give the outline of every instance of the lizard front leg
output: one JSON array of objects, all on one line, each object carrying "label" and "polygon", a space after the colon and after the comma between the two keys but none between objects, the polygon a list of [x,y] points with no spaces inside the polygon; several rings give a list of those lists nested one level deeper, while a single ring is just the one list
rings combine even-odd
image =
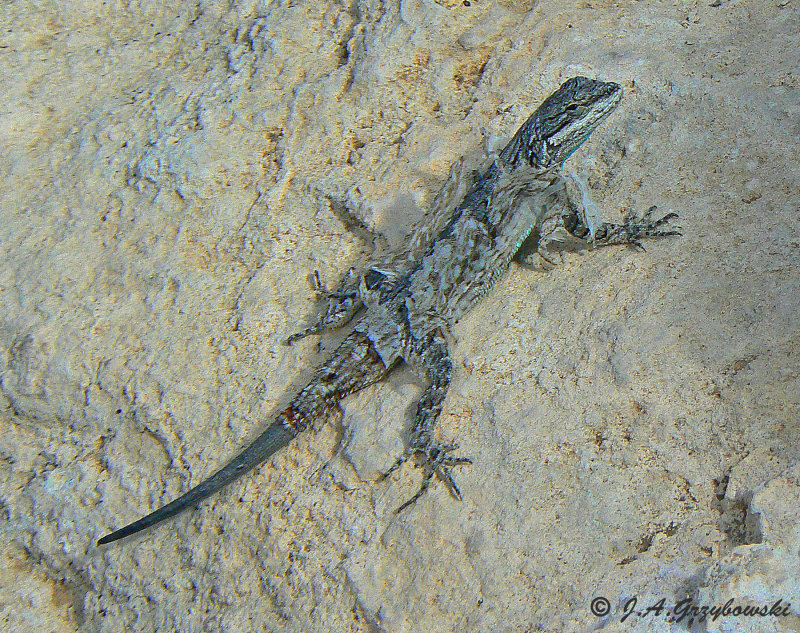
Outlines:
[{"label": "lizard front leg", "polygon": [[640,240],[681,234],[675,229],[666,230],[662,229],[670,220],[678,217],[676,213],[669,213],[658,219],[652,218],[657,206],[652,206],[640,217],[630,210],[625,216],[623,225],[599,221],[600,211],[591,198],[588,186],[572,171],[564,181],[564,199],[570,212],[563,217],[564,227],[570,235],[584,241],[592,247],[596,247],[623,244],[629,244],[642,248]]},{"label": "lizard front leg", "polygon": [[[677,213],[671,212],[658,219],[652,218],[657,206],[652,206],[640,217],[631,211],[626,214],[623,225],[603,222],[595,230],[593,241],[594,246],[604,246],[620,244],[630,244],[644,250],[640,240],[669,236],[682,235],[677,229],[664,230],[662,229],[670,220],[678,217]],[[576,221],[570,232],[583,232],[584,228]]]},{"label": "lizard front leg", "polygon": [[406,461],[412,458],[421,458],[424,471],[423,481],[417,492],[397,509],[398,513],[415,503],[427,491],[434,474],[444,483],[453,496],[460,500],[461,494],[450,472],[450,467],[471,462],[469,458],[453,456],[449,454],[457,448],[457,444],[443,444],[434,439],[434,428],[440,414],[451,381],[452,365],[445,337],[438,329],[421,347],[421,354],[417,360],[424,366],[430,382],[419,400],[408,447],[404,453],[382,477],[387,477]]},{"label": "lizard front leg", "polygon": [[669,213],[658,219],[652,217],[656,207],[652,207],[641,217],[629,211],[622,224],[603,222],[599,220],[600,211],[589,195],[588,187],[572,172],[562,179],[563,186],[557,195],[551,200],[536,231],[524,243],[514,258],[524,265],[531,266],[538,263],[546,268],[554,267],[564,251],[574,251],[612,245],[630,244],[642,249],[641,240],[682,234],[677,230],[665,226],[671,220],[678,217],[676,213]]}]

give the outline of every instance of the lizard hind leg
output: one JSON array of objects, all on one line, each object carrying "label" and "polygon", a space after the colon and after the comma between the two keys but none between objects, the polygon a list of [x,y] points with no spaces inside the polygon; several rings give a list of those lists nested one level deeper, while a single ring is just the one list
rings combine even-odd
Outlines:
[{"label": "lizard hind leg", "polygon": [[363,305],[358,293],[358,275],[352,267],[346,275],[339,288],[334,291],[328,290],[320,280],[319,272],[315,271],[312,280],[312,286],[314,291],[323,298],[327,300],[327,306],[324,314],[319,317],[316,323],[305,329],[288,337],[286,341],[288,346],[296,341],[310,335],[341,327],[348,323]]},{"label": "lizard hind leg", "polygon": [[397,509],[397,514],[414,504],[428,489],[435,474],[445,485],[454,497],[461,500],[461,493],[450,471],[452,466],[472,463],[469,458],[450,455],[457,448],[456,444],[441,443],[434,438],[433,433],[435,425],[442,410],[442,406],[450,384],[452,368],[452,362],[448,354],[446,340],[440,331],[432,336],[424,347],[420,359],[426,368],[431,382],[424,392],[418,404],[409,444],[405,451],[381,478],[386,478],[407,461],[420,459],[424,470],[423,480],[417,492]]}]

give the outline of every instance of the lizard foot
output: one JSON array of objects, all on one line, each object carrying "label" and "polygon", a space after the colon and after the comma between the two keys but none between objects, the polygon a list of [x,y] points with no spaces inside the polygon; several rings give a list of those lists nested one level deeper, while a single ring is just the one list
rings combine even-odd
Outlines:
[{"label": "lizard foot", "polygon": [[427,490],[434,475],[441,480],[456,499],[461,500],[462,498],[460,491],[451,474],[451,467],[463,464],[471,464],[472,460],[465,457],[450,456],[451,452],[457,449],[457,444],[441,444],[434,442],[429,442],[423,446],[417,447],[411,447],[379,478],[382,480],[388,477],[405,462],[411,459],[421,459],[424,470],[424,477],[419,489],[413,496],[396,509],[396,514],[401,512],[415,503]]},{"label": "lizard foot", "polygon": [[674,229],[665,231],[661,228],[671,220],[678,217],[677,213],[671,212],[658,219],[653,220],[653,213],[657,207],[652,205],[640,218],[634,211],[630,211],[626,214],[623,225],[605,225],[610,229],[603,238],[596,238],[597,243],[603,242],[605,243],[630,244],[641,250],[645,250],[640,240],[645,239],[681,235],[681,231]]}]

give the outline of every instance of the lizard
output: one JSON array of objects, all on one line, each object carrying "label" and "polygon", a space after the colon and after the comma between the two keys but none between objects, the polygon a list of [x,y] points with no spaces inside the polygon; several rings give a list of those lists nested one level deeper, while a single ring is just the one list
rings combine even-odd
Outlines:
[{"label": "lizard", "polygon": [[435,201],[430,219],[412,235],[402,253],[367,267],[358,274],[351,268],[336,291],[323,291],[317,273],[316,286],[328,301],[327,309],[314,325],[290,337],[287,343],[356,321],[354,327],[293,400],[259,436],[225,466],[180,497],[140,519],[99,539],[100,546],[133,534],[173,516],[203,500],[268,459],[306,429],[339,409],[341,401],[348,395],[380,381],[403,361],[427,383],[417,405],[407,447],[382,477],[386,478],[411,457],[424,471],[421,486],[397,511],[403,510],[422,497],[435,475],[456,499],[462,498],[450,469],[472,460],[452,454],[458,446],[438,440],[433,433],[451,381],[453,365],[449,352],[450,328],[489,290],[515,259],[524,263],[538,254],[545,263],[562,250],[625,244],[640,247],[643,239],[681,234],[666,224],[678,215],[673,212],[654,220],[652,207],[640,217],[630,211],[623,224],[596,222],[586,190],[581,184],[576,196],[575,175],[564,173],[564,162],[616,108],[624,91],[619,84],[577,76],[566,81],[540,105],[499,153],[489,156],[482,170],[473,172],[466,186],[453,186],[453,175]]}]

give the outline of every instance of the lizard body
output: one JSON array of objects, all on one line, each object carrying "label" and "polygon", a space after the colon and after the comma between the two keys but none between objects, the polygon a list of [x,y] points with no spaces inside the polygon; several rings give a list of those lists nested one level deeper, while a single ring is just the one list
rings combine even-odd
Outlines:
[{"label": "lizard body", "polygon": [[435,474],[457,498],[461,498],[449,467],[471,461],[451,454],[456,445],[439,443],[432,434],[451,380],[452,364],[448,350],[449,328],[488,291],[514,258],[526,258],[531,251],[550,262],[549,254],[567,247],[582,248],[619,244],[638,244],[641,239],[680,234],[660,227],[677,215],[672,213],[653,221],[652,208],[640,218],[629,214],[624,224],[595,223],[587,214],[585,190],[576,197],[562,168],[564,161],[616,107],[623,93],[618,84],[575,76],[544,101],[482,173],[474,177],[462,200],[452,205],[446,184],[428,224],[410,238],[406,252],[357,274],[350,270],[338,290],[327,293],[328,309],[316,324],[291,337],[289,341],[347,324],[366,307],[350,333],[293,401],[258,438],[221,470],[174,501],[135,522],[101,538],[97,544],[109,543],[137,532],[174,515],[204,499],[263,462],[313,423],[335,411],[343,397],[381,380],[402,361],[429,382],[418,403],[408,448],[384,476],[388,475],[410,457],[421,457],[425,472],[418,492],[397,510],[405,509],[422,495]]}]

